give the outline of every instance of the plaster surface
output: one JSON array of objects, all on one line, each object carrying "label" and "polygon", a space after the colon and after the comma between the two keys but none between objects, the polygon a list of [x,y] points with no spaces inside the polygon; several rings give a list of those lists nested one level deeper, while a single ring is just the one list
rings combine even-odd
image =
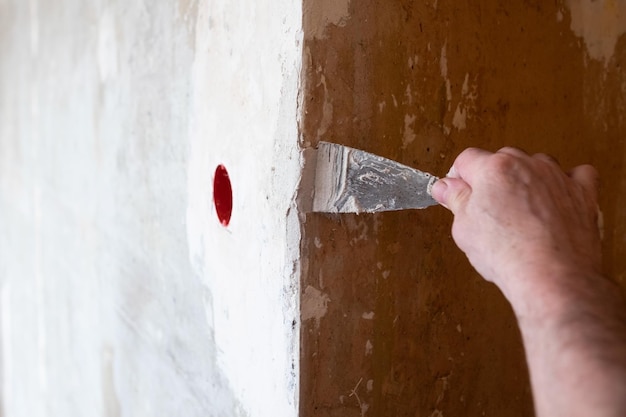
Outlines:
[{"label": "plaster surface", "polygon": [[[301,4],[284,0],[224,1],[185,0],[164,2],[0,0],[0,315],[2,416],[293,416],[297,414],[298,357],[299,225],[292,203],[299,172],[297,98],[301,56]],[[229,170],[234,192],[231,225],[221,226],[212,202],[213,171],[221,163]]]},{"label": "plaster surface", "polygon": [[[626,173],[624,168],[626,128],[626,42],[623,1],[461,1],[368,0],[349,3],[348,16],[319,28],[305,18],[303,146],[313,146],[320,140],[353,146],[440,176],[445,175],[458,153],[470,145],[494,151],[505,145],[554,155],[564,168],[590,162],[600,169],[602,184],[600,203],[605,219],[604,249],[606,274],[626,285]],[[410,417],[482,416],[517,417],[533,415],[527,371],[519,333],[511,309],[497,289],[477,276],[450,238],[451,215],[440,206],[418,211],[352,215],[307,214],[302,251],[309,256],[302,278],[303,300],[315,292],[325,296],[324,315],[303,315],[301,359],[301,416]],[[314,8],[319,2],[304,0],[304,10]]]}]

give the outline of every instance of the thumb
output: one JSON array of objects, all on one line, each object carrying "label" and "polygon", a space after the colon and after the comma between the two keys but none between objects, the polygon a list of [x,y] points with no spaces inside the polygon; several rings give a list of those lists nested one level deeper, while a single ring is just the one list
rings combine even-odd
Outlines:
[{"label": "thumb", "polygon": [[462,179],[446,177],[439,180],[433,184],[431,191],[432,197],[442,205],[450,210],[455,215],[464,208],[471,194],[471,187],[464,181]]}]

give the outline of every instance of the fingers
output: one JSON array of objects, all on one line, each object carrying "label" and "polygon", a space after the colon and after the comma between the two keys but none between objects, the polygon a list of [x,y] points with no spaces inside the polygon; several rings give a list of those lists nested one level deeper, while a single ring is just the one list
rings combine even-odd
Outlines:
[{"label": "fingers", "polygon": [[569,177],[578,183],[587,193],[593,200],[595,202],[597,202],[598,197],[599,179],[599,175],[597,171],[593,166],[589,165],[581,165],[574,168],[568,173]]},{"label": "fingers", "polygon": [[485,160],[493,153],[477,148],[467,148],[457,157],[447,176],[449,178],[463,179],[466,183],[471,183],[476,174],[483,168]]},{"label": "fingers", "polygon": [[561,167],[557,159],[547,154],[543,153],[538,153],[531,156],[536,159],[541,160],[547,163]]},{"label": "fingers", "polygon": [[471,194],[471,188],[463,179],[449,178],[440,179],[434,183],[431,190],[433,198],[456,215],[466,206]]},{"label": "fingers", "polygon": [[502,153],[510,155],[516,157],[520,158],[524,158],[528,157],[528,154],[522,150],[518,148],[514,147],[504,147],[497,151],[497,153]]}]

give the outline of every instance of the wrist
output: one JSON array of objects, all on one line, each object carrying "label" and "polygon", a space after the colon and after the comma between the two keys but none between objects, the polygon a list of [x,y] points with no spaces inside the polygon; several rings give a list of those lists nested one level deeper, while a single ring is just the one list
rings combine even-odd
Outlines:
[{"label": "wrist", "polygon": [[515,314],[521,326],[525,322],[552,324],[565,321],[573,314],[579,314],[589,308],[600,309],[610,300],[621,300],[621,294],[618,286],[602,275],[594,271],[574,271],[564,268],[554,268],[550,270],[544,270],[540,272],[531,272],[522,277],[516,277],[508,281],[508,287],[502,289],[513,308]]}]

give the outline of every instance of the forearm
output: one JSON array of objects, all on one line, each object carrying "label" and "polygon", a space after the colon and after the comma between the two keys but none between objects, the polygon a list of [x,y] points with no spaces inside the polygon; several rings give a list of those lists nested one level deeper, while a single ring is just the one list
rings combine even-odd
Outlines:
[{"label": "forearm", "polygon": [[510,301],[517,316],[524,341],[538,417],[565,417],[588,416],[601,417],[626,416],[626,305],[618,287],[593,271],[601,269],[601,244],[597,226],[598,208],[598,172],[588,164],[579,166],[565,173],[553,158],[542,154],[529,155],[518,149],[504,148],[495,153],[469,148],[457,157],[449,174],[432,186],[432,196],[455,214],[452,232],[453,238],[479,273],[487,280],[495,283]]},{"label": "forearm", "polygon": [[626,306],[622,294],[617,286],[601,276],[566,276],[547,281],[545,286],[523,289],[517,288],[513,298],[509,297],[517,316],[525,347],[538,417],[579,416],[617,417],[626,415]]}]

